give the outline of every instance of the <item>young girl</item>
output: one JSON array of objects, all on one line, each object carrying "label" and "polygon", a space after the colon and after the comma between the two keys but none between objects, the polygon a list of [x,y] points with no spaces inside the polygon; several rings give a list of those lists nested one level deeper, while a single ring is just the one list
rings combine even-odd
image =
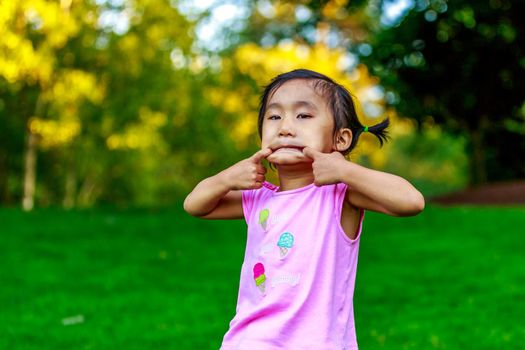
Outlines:
[{"label": "young girl", "polygon": [[[394,216],[409,216],[419,214],[424,209],[424,197],[409,182],[398,176],[366,168],[346,160],[344,156],[354,148],[361,133],[368,131],[377,136],[382,146],[389,119],[369,128],[362,126],[357,117],[351,96],[345,88],[324,75],[303,68],[279,75],[267,86],[262,96],[258,124],[262,147],[254,155],[199,183],[184,201],[184,208],[189,214],[208,219],[245,219],[249,227],[244,262],[242,266],[236,313],[223,340],[221,350],[272,350],[277,349],[302,350],[357,349],[353,307],[353,298],[360,237],[365,210],[370,210]],[[274,165],[279,177],[279,187],[265,181],[266,170],[261,163],[263,158]]]}]

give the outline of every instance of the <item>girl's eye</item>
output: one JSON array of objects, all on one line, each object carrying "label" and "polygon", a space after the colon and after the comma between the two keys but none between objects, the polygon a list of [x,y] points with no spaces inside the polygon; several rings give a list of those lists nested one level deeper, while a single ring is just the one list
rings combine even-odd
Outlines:
[{"label": "girl's eye", "polygon": [[267,118],[271,120],[276,120],[280,118],[281,117],[277,115],[273,115]]},{"label": "girl's eye", "polygon": [[312,116],[305,114],[299,114],[297,117],[301,119],[305,119],[313,117]]}]

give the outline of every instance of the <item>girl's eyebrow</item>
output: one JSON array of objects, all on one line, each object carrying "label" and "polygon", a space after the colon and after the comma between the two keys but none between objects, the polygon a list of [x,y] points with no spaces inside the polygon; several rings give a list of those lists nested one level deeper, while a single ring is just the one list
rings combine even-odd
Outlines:
[{"label": "girl's eyebrow", "polygon": [[[312,103],[308,101],[300,100],[299,101],[295,101],[293,104],[293,107],[297,109],[299,107],[306,107],[315,111],[317,111],[318,110],[316,106]],[[277,102],[273,102],[269,104],[268,104],[267,108],[268,110],[273,108],[278,109],[282,109],[282,104],[281,104]]]}]

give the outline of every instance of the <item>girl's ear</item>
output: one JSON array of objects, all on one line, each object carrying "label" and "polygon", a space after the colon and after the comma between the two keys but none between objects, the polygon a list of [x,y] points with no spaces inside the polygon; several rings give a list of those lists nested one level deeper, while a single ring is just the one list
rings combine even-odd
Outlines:
[{"label": "girl's ear", "polygon": [[334,150],[342,152],[348,149],[352,143],[353,135],[351,130],[347,128],[341,128],[336,134],[335,139]]}]

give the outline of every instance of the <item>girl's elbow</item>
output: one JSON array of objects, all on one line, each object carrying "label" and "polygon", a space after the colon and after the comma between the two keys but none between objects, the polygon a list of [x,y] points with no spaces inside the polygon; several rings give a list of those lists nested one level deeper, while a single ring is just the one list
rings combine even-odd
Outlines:
[{"label": "girl's elbow", "polygon": [[189,214],[191,215],[191,208],[188,203],[188,199],[187,196],[183,203],[183,207],[184,211],[185,211]]},{"label": "girl's elbow", "polygon": [[418,192],[417,194],[413,195],[409,201],[405,202],[402,208],[397,211],[396,216],[404,217],[413,216],[417,215],[423,211],[425,207],[425,200],[422,194]]},{"label": "girl's elbow", "polygon": [[193,208],[189,194],[184,201],[183,206],[184,210],[189,214],[193,216],[198,216],[195,210],[195,208]]},{"label": "girl's elbow", "polygon": [[199,203],[192,200],[191,195],[188,195],[184,201],[183,206],[184,210],[190,215],[194,217],[200,218],[208,214],[209,212],[203,210],[203,208]]},{"label": "girl's elbow", "polygon": [[413,216],[417,215],[423,211],[425,207],[425,200],[423,195],[419,192],[417,192],[417,193],[413,198],[408,216]]}]

